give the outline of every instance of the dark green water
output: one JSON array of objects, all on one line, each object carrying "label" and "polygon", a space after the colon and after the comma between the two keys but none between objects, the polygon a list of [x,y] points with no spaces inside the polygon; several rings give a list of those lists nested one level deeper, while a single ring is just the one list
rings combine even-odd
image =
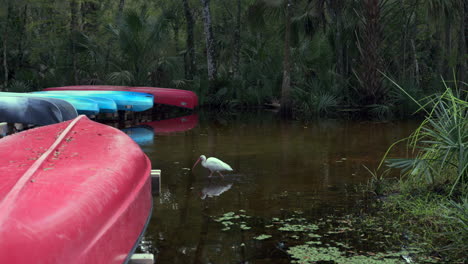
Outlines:
[{"label": "dark green water", "polygon": [[[195,127],[186,131],[163,133],[156,132],[153,140],[143,142],[141,146],[151,160],[153,169],[162,169],[161,193],[154,196],[154,212],[145,238],[153,244],[150,249],[156,256],[157,263],[293,263],[293,259],[286,252],[288,247],[306,242],[308,237],[299,232],[280,232],[277,227],[284,220],[295,222],[320,224],[320,228],[330,230],[330,225],[322,224],[336,220],[346,223],[346,216],[367,210],[368,203],[356,186],[366,183],[371,176],[363,166],[375,168],[388,147],[398,139],[408,136],[419,124],[414,121],[404,121],[380,123],[365,121],[322,120],[306,123],[295,121],[281,121],[274,113],[264,111],[256,113],[246,113],[231,115],[200,113]],[[235,172],[226,174],[224,179],[218,176],[208,177],[209,171],[199,165],[193,171],[189,169],[201,154],[216,157],[231,165]],[[367,242],[371,234],[360,240],[359,236],[340,232],[321,238],[322,242],[345,243],[352,250],[374,250],[376,243]],[[223,231],[224,225],[214,220],[229,212],[244,216],[232,220],[233,224]],[[269,239],[261,240],[253,239],[262,234],[272,235]],[[393,155],[405,155],[402,149]]]}]

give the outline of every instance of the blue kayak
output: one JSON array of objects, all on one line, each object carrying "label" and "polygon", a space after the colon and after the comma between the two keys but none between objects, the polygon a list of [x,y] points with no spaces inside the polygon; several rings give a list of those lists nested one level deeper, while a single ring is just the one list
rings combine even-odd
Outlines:
[{"label": "blue kayak", "polygon": [[99,113],[99,106],[94,100],[82,98],[78,98],[64,95],[62,96],[57,96],[51,97],[47,95],[27,93],[21,93],[1,92],[0,96],[13,96],[30,97],[53,98],[61,99],[70,103],[76,110],[78,114],[93,115],[95,115]]},{"label": "blue kayak", "polygon": [[64,96],[76,98],[80,98],[89,99],[95,101],[98,105],[100,114],[101,113],[113,113],[117,112],[117,105],[115,101],[111,99],[104,97],[91,96],[83,95],[65,95],[60,92],[34,92],[30,94],[39,94],[42,96],[46,96],[54,98],[60,98]]},{"label": "blue kayak", "polygon": [[114,100],[117,105],[118,110],[133,111],[138,112],[147,110],[153,108],[153,95],[144,93],[123,91],[104,91],[84,90],[80,90],[74,91],[68,90],[66,91],[48,91],[36,92],[42,94],[49,94],[47,93],[59,94],[69,96],[74,96],[97,97],[103,97]]},{"label": "blue kayak", "polygon": [[[65,121],[70,120],[75,118],[79,115],[78,114],[74,106],[68,102],[64,100],[56,98],[51,98],[35,97],[37,98],[41,98],[54,104],[58,107],[61,112],[62,116],[62,121]],[[0,92],[0,97],[4,96],[25,97],[23,94],[14,93]]]},{"label": "blue kayak", "polygon": [[42,98],[34,97],[8,96],[0,95],[0,122],[29,124],[40,125],[48,125],[58,123],[63,121],[62,114],[59,108],[53,103]]}]

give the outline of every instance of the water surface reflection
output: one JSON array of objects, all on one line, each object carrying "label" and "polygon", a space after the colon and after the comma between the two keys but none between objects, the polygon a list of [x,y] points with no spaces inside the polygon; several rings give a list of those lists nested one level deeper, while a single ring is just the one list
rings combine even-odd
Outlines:
[{"label": "water surface reflection", "polygon": [[[419,123],[413,121],[381,123],[335,120],[325,120],[305,123],[279,120],[273,112],[259,112],[254,114],[214,115],[207,113],[201,113],[196,126],[184,132],[164,134],[155,133],[153,143],[143,148],[151,159],[153,168],[162,170],[162,186],[160,196],[155,197],[153,218],[148,229],[148,235],[153,241],[158,263],[248,263],[290,263],[289,259],[282,248],[283,242],[281,236],[265,241],[257,241],[252,238],[268,231],[265,223],[274,218],[300,212],[305,219],[311,220],[325,218],[330,215],[344,215],[357,210],[363,210],[366,206],[355,186],[366,182],[370,177],[364,166],[371,168],[375,167],[389,145],[398,139],[409,135]],[[201,167],[189,170],[201,154],[219,158],[232,166],[235,171],[225,174],[225,178],[208,178],[209,171]],[[240,210],[251,217],[245,223],[246,230],[222,230],[222,226],[213,217]],[[393,155],[405,155],[403,149]]]}]

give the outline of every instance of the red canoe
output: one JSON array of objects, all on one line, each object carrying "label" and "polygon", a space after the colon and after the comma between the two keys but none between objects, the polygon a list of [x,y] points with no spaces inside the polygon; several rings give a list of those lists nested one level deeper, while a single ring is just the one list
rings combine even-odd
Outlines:
[{"label": "red canoe", "polygon": [[53,87],[44,89],[44,91],[54,91],[77,90],[103,90],[124,91],[128,91],[146,93],[152,94],[154,97],[154,103],[158,104],[162,104],[175,106],[192,109],[198,105],[198,97],[194,92],[186,90],[174,89],[168,88],[146,87],[115,86],[105,85],[81,85],[79,86],[75,86]]},{"label": "red canoe", "polygon": [[72,120],[29,130],[0,139],[0,152],[3,156],[0,160],[0,263],[28,264],[33,263],[124,263],[144,230],[151,214],[152,204],[150,177],[151,165],[149,160],[136,143],[122,132],[114,128],[91,121],[83,115]]}]

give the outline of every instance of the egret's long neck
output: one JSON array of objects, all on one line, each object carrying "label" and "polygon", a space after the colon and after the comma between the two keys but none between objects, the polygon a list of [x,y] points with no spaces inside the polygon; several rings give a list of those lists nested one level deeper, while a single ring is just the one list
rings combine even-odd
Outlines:
[{"label": "egret's long neck", "polygon": [[203,167],[206,167],[206,158],[202,157],[201,159],[201,163]]}]

